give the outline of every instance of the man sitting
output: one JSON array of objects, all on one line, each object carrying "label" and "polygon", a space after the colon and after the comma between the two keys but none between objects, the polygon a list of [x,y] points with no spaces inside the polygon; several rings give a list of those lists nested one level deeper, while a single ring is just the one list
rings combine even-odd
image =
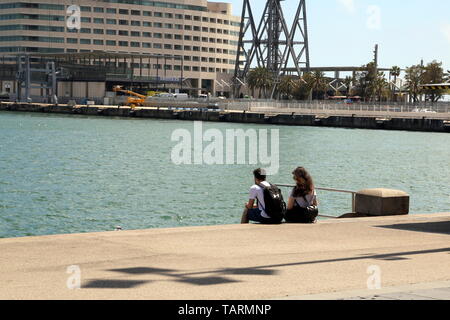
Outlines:
[{"label": "man sitting", "polygon": [[[251,187],[250,191],[249,202],[245,205],[245,209],[242,217],[241,224],[247,224],[251,221],[263,224],[280,224],[282,220],[271,218],[267,213],[265,209],[266,207],[264,193],[264,188],[267,187],[271,188],[271,184],[266,181],[266,172],[262,169],[257,169],[252,173],[254,174],[255,184]],[[255,202],[255,201],[257,201],[257,206]]]}]

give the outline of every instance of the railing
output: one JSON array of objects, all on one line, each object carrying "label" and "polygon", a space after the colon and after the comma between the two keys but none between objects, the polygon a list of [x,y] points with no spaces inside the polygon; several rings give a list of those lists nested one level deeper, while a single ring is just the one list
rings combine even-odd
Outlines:
[{"label": "railing", "polygon": [[[327,188],[322,188],[316,187],[315,189],[317,190],[330,192],[341,193],[351,194],[352,196],[352,212],[356,212],[356,196],[357,192],[339,189]],[[294,185],[280,184],[276,184],[278,187],[293,188],[296,186]],[[335,219],[337,219],[337,217],[320,214],[318,215],[321,217]]]},{"label": "railing", "polygon": [[295,112],[305,112],[314,113],[321,112],[326,113],[347,112],[384,113],[392,114],[401,113],[409,113],[429,115],[433,113],[450,114],[450,102],[426,103],[405,103],[385,102],[381,103],[365,102],[346,103],[326,100],[322,101],[292,101],[236,100],[226,100],[222,102],[224,108],[228,110],[240,110],[262,112],[290,113]]}]

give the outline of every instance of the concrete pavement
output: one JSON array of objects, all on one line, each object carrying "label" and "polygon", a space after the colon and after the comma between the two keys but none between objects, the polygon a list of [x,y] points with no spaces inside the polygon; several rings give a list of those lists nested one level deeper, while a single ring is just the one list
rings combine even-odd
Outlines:
[{"label": "concrete pavement", "polygon": [[[433,297],[433,290],[440,290],[440,297],[446,299],[450,282],[450,213],[440,214],[334,220],[324,221],[314,225],[282,225],[278,226],[238,225],[128,231],[5,239],[0,239],[0,299],[191,299],[195,300],[224,299],[370,299],[392,294],[397,298],[411,298],[411,294]],[[368,286],[378,282],[379,290],[368,290]],[[76,286],[79,278],[82,289],[68,289]]]}]

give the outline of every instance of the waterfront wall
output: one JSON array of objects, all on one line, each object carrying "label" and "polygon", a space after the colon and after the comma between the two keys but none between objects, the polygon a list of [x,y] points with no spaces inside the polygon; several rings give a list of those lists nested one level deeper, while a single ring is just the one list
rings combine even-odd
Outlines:
[{"label": "waterfront wall", "polygon": [[37,112],[63,114],[72,114],[94,116],[125,117],[181,120],[194,121],[206,121],[263,124],[301,126],[334,127],[345,128],[368,129],[399,130],[433,132],[450,132],[450,121],[443,119],[430,119],[425,117],[409,118],[396,117],[391,115],[391,118],[378,118],[371,116],[351,115],[353,116],[334,116],[290,114],[269,114],[261,112],[237,112],[229,111],[225,112],[187,111],[160,109],[154,108],[136,109],[101,106],[93,106],[89,107],[85,106],[52,105],[20,103],[0,103],[0,111]]}]

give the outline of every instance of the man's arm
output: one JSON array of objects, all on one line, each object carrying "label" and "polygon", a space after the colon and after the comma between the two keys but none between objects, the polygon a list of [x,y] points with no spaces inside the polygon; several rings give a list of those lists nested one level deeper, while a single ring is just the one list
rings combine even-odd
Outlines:
[{"label": "man's arm", "polygon": [[254,199],[250,199],[248,203],[246,204],[246,208],[249,209],[253,209],[255,205],[255,201]]}]

